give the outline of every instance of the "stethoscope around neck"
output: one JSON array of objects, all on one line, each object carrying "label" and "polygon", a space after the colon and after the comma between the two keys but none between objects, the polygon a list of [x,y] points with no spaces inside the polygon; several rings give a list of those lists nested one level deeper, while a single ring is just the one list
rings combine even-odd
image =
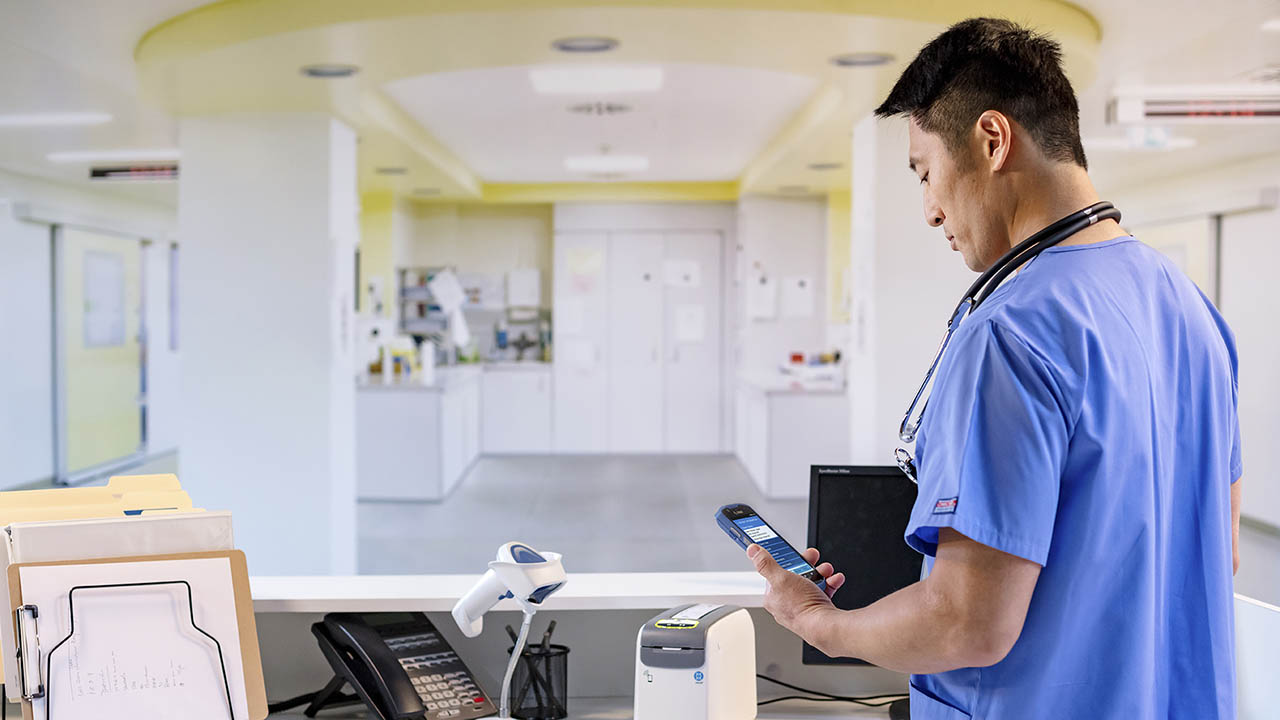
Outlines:
[{"label": "stethoscope around neck", "polygon": [[[1078,232],[1102,220],[1111,219],[1120,222],[1121,214],[1111,203],[1099,202],[1056,221],[1015,246],[980,276],[967,290],[951,315],[943,338],[932,362],[899,427],[899,438],[903,443],[910,444],[915,442],[928,401],[926,396],[937,368],[956,329],[1009,275],[1028,263],[1046,249],[1059,243]],[[916,465],[912,453],[903,446],[895,450],[895,458],[899,467],[913,482],[917,482]]]}]

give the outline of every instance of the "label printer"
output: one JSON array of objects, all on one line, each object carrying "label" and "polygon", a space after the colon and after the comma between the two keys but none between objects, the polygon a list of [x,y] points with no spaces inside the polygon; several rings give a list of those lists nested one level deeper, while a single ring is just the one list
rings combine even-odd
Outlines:
[{"label": "label printer", "polygon": [[652,618],[640,629],[637,642],[634,711],[634,720],[755,720],[757,707],[754,626],[746,609],[730,605],[693,604],[679,606]]}]

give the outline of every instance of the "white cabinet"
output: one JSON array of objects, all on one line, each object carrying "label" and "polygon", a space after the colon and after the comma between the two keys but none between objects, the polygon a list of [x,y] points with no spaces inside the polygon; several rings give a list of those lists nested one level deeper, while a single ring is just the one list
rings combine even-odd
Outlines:
[{"label": "white cabinet", "polygon": [[553,306],[554,358],[553,449],[560,453],[602,453],[608,451],[608,404],[604,401],[609,391],[607,366],[608,290],[608,236],[604,233],[575,233],[556,236],[554,252],[554,301]]},{"label": "white cabinet", "polygon": [[551,410],[552,382],[550,366],[532,363],[528,366],[486,366],[482,387],[482,451],[486,454],[543,454],[551,452]]},{"label": "white cabinet", "polygon": [[555,348],[553,448],[558,452],[597,453],[717,453],[722,449],[722,236],[718,231],[647,231],[557,233],[554,316]]},{"label": "white cabinet", "polygon": [[735,455],[761,492],[768,498],[803,498],[808,496],[810,465],[843,465],[852,461],[849,446],[849,399],[843,390],[815,390],[793,388],[786,381],[770,379],[741,379],[735,397]]},{"label": "white cabinet", "polygon": [[480,370],[474,367],[437,369],[437,385],[425,386],[411,383],[367,384],[358,388],[356,399],[356,451],[358,496],[363,499],[404,500],[438,500],[448,494],[465,475],[480,453]]}]

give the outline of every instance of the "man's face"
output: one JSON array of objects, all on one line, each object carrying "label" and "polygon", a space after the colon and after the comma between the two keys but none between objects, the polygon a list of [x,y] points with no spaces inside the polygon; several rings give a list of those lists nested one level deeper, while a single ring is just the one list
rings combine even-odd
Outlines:
[{"label": "man's face", "polygon": [[959,158],[947,148],[941,136],[922,129],[913,118],[909,127],[909,165],[920,180],[923,193],[925,220],[930,226],[941,227],[952,249],[961,253],[965,263],[973,271],[980,272],[992,266],[1010,247],[1006,232],[999,222],[991,222],[998,216],[991,206],[991,176],[984,168],[979,145],[961,148],[965,156]]}]

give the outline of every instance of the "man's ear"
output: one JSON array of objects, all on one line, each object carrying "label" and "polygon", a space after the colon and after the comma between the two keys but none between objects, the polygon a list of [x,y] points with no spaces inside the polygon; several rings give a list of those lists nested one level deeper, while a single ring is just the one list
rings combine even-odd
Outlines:
[{"label": "man's ear", "polygon": [[980,159],[987,164],[991,172],[999,172],[1008,160],[1012,149],[1013,138],[1012,125],[1007,116],[996,110],[986,110],[978,119],[975,130],[980,146]]}]

